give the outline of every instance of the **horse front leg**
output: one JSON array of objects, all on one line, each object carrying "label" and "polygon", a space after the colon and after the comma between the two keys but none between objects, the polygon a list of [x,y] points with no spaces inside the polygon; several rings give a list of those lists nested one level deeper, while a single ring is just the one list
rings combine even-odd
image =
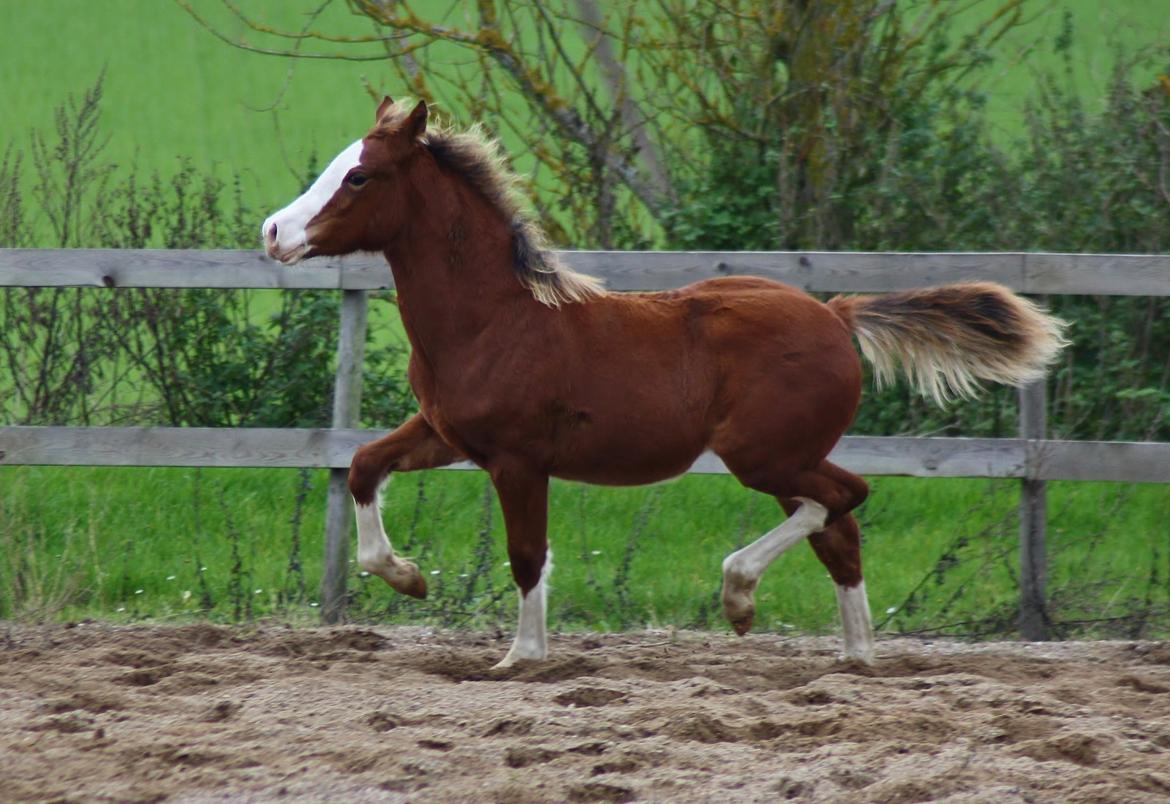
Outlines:
[{"label": "horse front leg", "polygon": [[354,499],[358,537],[358,565],[365,571],[382,578],[398,592],[418,598],[425,598],[427,590],[426,583],[415,564],[396,555],[384,529],[381,513],[380,488],[392,472],[402,472],[441,467],[462,459],[463,455],[444,441],[420,415],[416,414],[387,436],[359,447],[352,459],[349,476],[349,488]]},{"label": "horse front leg", "polygon": [[513,643],[507,654],[495,667],[506,668],[522,660],[544,660],[547,656],[546,607],[547,599],[547,579],[551,569],[551,553],[547,538],[548,476],[516,467],[492,467],[492,480],[501,503],[507,534],[507,544],[512,574],[519,591],[519,622]]}]

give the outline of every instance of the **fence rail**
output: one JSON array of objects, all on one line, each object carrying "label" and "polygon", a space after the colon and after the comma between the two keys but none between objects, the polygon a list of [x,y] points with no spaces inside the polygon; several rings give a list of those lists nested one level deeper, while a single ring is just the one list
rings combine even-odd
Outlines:
[{"label": "fence rail", "polygon": [[[354,450],[363,443],[384,435],[389,431],[341,428],[58,427],[0,426],[0,465],[172,466],[234,468],[310,468],[347,469]],[[894,437],[851,436],[843,438],[829,458],[859,474],[925,477],[976,477],[1043,480],[1081,480],[1170,483],[1170,443],[1075,441],[1011,438]],[[690,469],[690,473],[721,474],[729,472],[717,456],[705,452]],[[467,461],[446,468],[460,470],[477,470],[475,465]]]},{"label": "fence rail", "polygon": [[[767,252],[679,252],[563,251],[559,255],[570,267],[604,278],[611,289],[625,291],[671,289],[693,281],[722,276],[750,274],[772,278],[813,292],[886,292],[948,282],[978,280],[996,281],[1022,293],[1151,296],[1170,296],[1170,256],[1011,252],[975,253]],[[382,257],[365,255],[336,259],[313,260],[294,267],[281,266],[256,251],[232,250],[0,249],[0,286],[63,287],[238,288],[376,290],[394,287],[392,278]]]},{"label": "fence rail", "polygon": [[[53,465],[256,467],[310,467],[331,469],[322,600],[323,617],[330,622],[343,618],[351,516],[344,475],[354,448],[384,433],[357,429],[368,291],[393,288],[393,279],[381,257],[362,256],[314,261],[287,269],[253,251],[211,250],[0,249],[0,287],[178,288],[332,290],[342,291],[333,427],[320,429],[0,426],[0,465],[34,464]],[[1170,296],[1170,256],[1036,253],[657,252],[564,251],[559,254],[572,268],[603,278],[611,289],[623,291],[661,290],[717,276],[756,274],[817,292],[886,292],[956,281],[992,280],[1023,293]],[[961,438],[845,437],[832,455],[833,460],[859,474],[1020,479],[1020,630],[1027,640],[1049,637],[1045,600],[1045,483],[1050,480],[1096,480],[1130,482],[1170,482],[1170,444],[1147,442],[1087,442],[1046,440],[1044,383],[1036,383],[1020,391],[1020,438]],[[690,470],[696,473],[727,472],[717,456],[704,454]],[[465,462],[451,468],[475,469]]]}]

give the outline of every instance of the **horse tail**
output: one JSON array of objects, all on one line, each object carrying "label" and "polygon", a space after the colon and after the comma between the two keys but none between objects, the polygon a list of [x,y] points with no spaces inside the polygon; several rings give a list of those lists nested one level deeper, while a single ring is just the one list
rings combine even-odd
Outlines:
[{"label": "horse tail", "polygon": [[893,381],[899,363],[910,384],[940,405],[954,397],[973,397],[981,380],[1016,386],[1040,379],[1067,342],[1063,334],[1066,323],[1000,285],[986,282],[952,285],[872,296],[837,296],[827,303],[856,334],[862,354],[873,366],[878,388]]}]

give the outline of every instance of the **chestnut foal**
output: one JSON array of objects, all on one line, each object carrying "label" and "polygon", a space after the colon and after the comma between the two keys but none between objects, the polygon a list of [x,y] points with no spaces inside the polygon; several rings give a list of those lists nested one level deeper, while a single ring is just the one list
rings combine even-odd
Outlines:
[{"label": "chestnut foal", "polygon": [[289,265],[312,256],[380,250],[393,271],[402,319],[412,347],[408,374],[421,410],[389,435],[358,448],[348,477],[357,515],[359,565],[400,592],[423,598],[427,587],[416,565],[396,555],[383,529],[378,490],[390,473],[435,468],[468,458],[489,472],[504,512],[511,569],[520,594],[518,631],[500,666],[546,658],[546,584],[552,561],[546,534],[549,477],[616,485],[652,483],[683,473],[704,450],[714,451],[743,485],[776,497],[788,520],[723,561],[723,607],[735,631],[744,635],[753,624],[755,588],[764,570],[783,552],[806,537],[836,583],[846,658],[873,661],[873,634],[861,567],[859,529],[851,512],[869,493],[865,481],[825,459],[855,415],[863,376],[852,337],[885,381],[900,364],[912,383],[938,401],[972,393],[981,378],[1015,385],[1039,377],[1062,345],[1061,323],[998,285],[981,283],[875,296],[838,297],[824,304],[793,288],[757,277],[709,279],[672,292],[636,294],[607,293],[596,279],[570,271],[550,250],[538,225],[522,209],[496,146],[475,129],[461,133],[428,123],[428,107],[386,100],[377,109],[375,127],[337,156],[306,193],[263,223],[267,254]]}]

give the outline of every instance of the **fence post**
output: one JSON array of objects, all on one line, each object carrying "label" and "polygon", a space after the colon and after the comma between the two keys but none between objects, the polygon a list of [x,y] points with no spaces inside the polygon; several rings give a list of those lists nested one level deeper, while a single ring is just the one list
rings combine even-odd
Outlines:
[{"label": "fence post", "polygon": [[[340,311],[337,369],[334,392],[332,426],[335,430],[357,427],[360,418],[362,373],[367,326],[367,294],[361,290],[343,290]],[[347,483],[348,468],[331,468],[327,503],[324,568],[321,585],[321,614],[323,622],[332,624],[344,621],[346,605],[349,545],[353,514]]]},{"label": "fence post", "polygon": [[1019,551],[1020,573],[1020,607],[1018,625],[1022,638],[1029,641],[1045,641],[1050,638],[1045,586],[1046,582],[1046,481],[1037,478],[1038,464],[1041,456],[1035,442],[1046,438],[1046,381],[1041,379],[1019,389],[1020,437],[1028,442],[1025,448],[1025,476],[1021,482]]}]

